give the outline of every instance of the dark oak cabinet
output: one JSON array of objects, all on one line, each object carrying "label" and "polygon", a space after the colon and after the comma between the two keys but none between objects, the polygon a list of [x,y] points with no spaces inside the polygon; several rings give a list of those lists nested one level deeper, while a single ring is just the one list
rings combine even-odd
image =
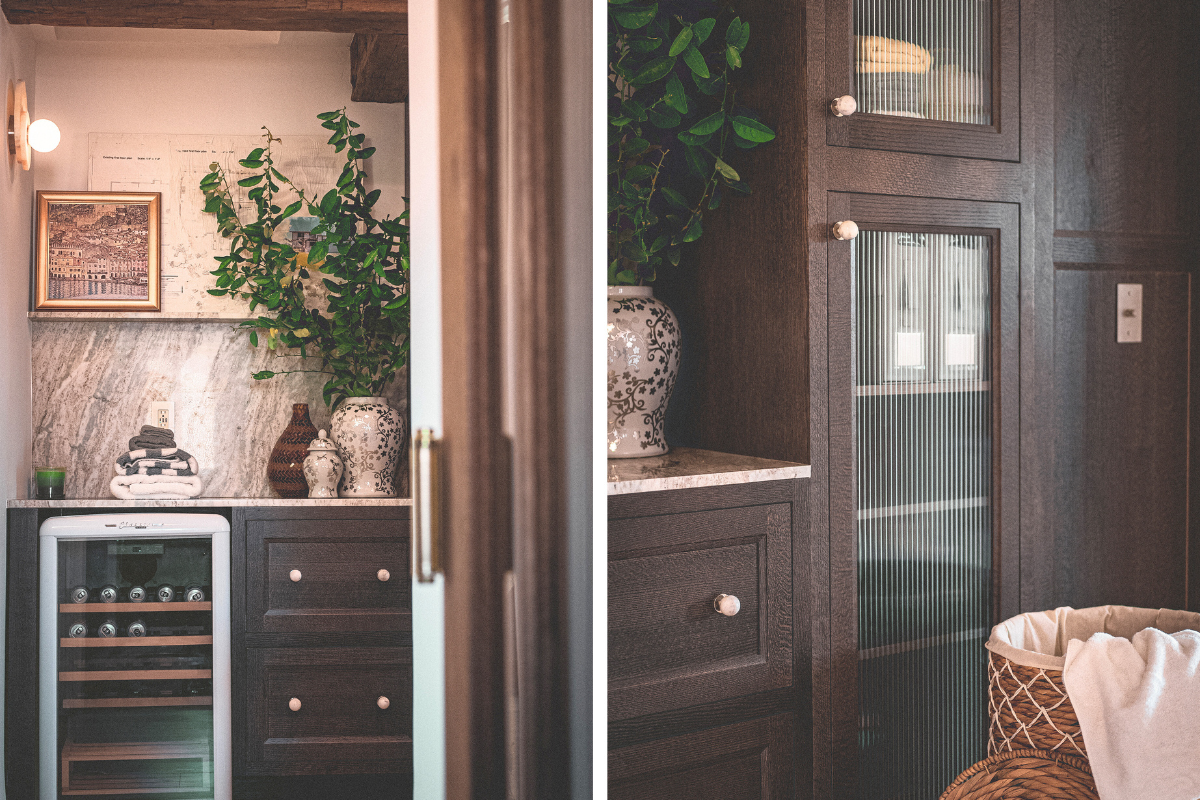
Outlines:
[{"label": "dark oak cabinet", "polygon": [[235,773],[247,776],[277,776],[380,773],[406,776],[396,782],[411,792],[412,746],[412,655],[408,508],[278,508],[233,509],[233,605],[234,696],[246,701],[234,704]]},{"label": "dark oak cabinet", "polygon": [[[805,583],[795,576],[806,567],[806,480],[796,479],[610,496],[608,569],[609,671],[609,796],[616,798],[786,798],[794,787],[796,723],[805,717],[807,678],[796,666],[807,649],[807,637],[796,635],[796,619],[807,618]],[[723,594],[739,599],[741,608],[730,617],[717,611],[713,601]]]},{"label": "dark oak cabinet", "polygon": [[[811,639],[796,668],[810,677],[811,716],[797,724],[797,798],[932,797],[982,749],[983,639],[991,622],[1024,611],[1110,603],[1195,609],[1200,601],[1199,497],[1193,367],[1200,364],[1197,266],[1200,158],[1192,142],[1200,117],[1200,61],[1192,44],[1200,25],[1200,6],[1188,0],[808,0],[799,4],[744,0],[737,10],[753,31],[737,96],[778,134],[736,166],[754,192],[705,217],[705,234],[685,275],[662,271],[655,291],[679,316],[687,362],[679,384],[687,394],[669,421],[670,444],[812,464],[809,551],[811,618],[793,620]],[[960,301],[978,288],[963,270],[975,258],[987,267],[988,340],[953,321],[971,310]],[[1142,285],[1142,341],[1115,340],[1117,284]],[[897,467],[889,457],[900,453],[948,466],[946,474]],[[858,223],[858,239],[838,241],[831,226],[846,219]],[[835,117],[830,102],[847,94],[857,99],[855,114]],[[970,352],[981,377],[969,382]],[[925,313],[924,329],[904,320]]]}]

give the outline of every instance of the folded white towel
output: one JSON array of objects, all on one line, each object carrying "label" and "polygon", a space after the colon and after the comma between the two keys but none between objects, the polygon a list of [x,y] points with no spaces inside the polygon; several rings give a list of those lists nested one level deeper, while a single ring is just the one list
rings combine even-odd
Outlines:
[{"label": "folded white towel", "polygon": [[1152,627],[1132,635],[1132,640],[1098,632],[1085,641],[1073,638],[1067,645],[1063,678],[1070,701],[1077,715],[1099,795],[1102,800],[1195,800],[1200,794],[1200,694],[1200,631],[1184,630],[1170,634]]},{"label": "folded white towel", "polygon": [[122,499],[187,499],[199,496],[203,491],[203,483],[198,476],[144,475],[116,475],[110,483],[110,490],[115,497]]}]

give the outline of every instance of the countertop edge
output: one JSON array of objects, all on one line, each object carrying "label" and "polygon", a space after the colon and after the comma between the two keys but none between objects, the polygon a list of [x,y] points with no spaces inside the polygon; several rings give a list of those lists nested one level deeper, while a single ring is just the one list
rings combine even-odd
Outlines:
[{"label": "countertop edge", "polygon": [[777,467],[681,476],[618,481],[607,483],[607,494],[611,496],[615,495],[718,486],[776,480],[784,480],[811,477],[811,465],[795,465],[784,467]]},{"label": "countertop edge", "polygon": [[7,508],[12,509],[132,508],[191,507],[196,508],[229,507],[304,507],[319,508],[342,507],[392,507],[413,505],[410,498],[346,498],[330,499],[240,498],[200,497],[184,500],[131,500],[108,498],[49,500],[25,499],[11,499],[7,501]]}]

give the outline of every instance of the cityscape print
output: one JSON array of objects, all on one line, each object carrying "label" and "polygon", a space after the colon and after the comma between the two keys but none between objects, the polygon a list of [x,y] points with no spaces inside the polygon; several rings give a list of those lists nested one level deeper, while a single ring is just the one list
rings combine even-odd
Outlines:
[{"label": "cityscape print", "polygon": [[47,295],[50,300],[149,300],[149,243],[150,209],[146,203],[78,203],[50,202],[47,208],[48,263]]}]

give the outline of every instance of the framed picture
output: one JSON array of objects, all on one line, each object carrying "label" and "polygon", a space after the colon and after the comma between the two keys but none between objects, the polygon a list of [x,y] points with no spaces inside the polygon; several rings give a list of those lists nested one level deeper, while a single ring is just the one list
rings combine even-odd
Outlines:
[{"label": "framed picture", "polygon": [[38,191],[37,196],[37,246],[35,292],[36,310],[70,310],[81,311],[126,310],[155,311],[160,310],[160,268],[159,257],[160,193],[112,192],[68,192]]}]

